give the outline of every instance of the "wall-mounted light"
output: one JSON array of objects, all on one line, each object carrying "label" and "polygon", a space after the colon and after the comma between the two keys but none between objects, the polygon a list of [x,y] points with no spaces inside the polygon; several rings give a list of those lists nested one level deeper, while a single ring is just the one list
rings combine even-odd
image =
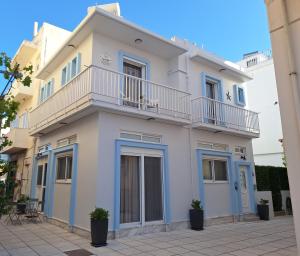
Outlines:
[{"label": "wall-mounted light", "polygon": [[133,41],[137,44],[140,44],[144,41],[142,39],[138,38]]},{"label": "wall-mounted light", "polygon": [[75,45],[71,44],[70,44],[66,46],[71,47],[75,49],[76,48]]},{"label": "wall-mounted light", "polygon": [[219,72],[222,72],[226,70],[226,68],[223,68],[219,69]]}]

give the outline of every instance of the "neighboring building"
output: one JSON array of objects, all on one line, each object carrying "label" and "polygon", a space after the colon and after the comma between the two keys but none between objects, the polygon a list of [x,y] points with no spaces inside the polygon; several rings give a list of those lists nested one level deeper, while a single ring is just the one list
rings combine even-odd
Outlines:
[{"label": "neighboring building", "polygon": [[244,59],[237,63],[242,66],[247,74],[254,79],[247,83],[247,107],[252,110],[259,113],[260,125],[260,138],[253,140],[253,148],[254,160],[256,165],[277,166],[283,166],[283,149],[281,141],[283,137],[282,132],[277,90],[273,60],[270,52],[254,52],[244,55]]},{"label": "neighboring building", "polygon": [[278,94],[282,124],[285,151],[287,159],[287,165],[293,210],[293,214],[298,251],[298,256],[300,253],[300,189],[299,184],[300,176],[299,167],[300,145],[300,82],[299,78],[300,70],[300,52],[299,48],[300,40],[300,2],[297,0],[265,0],[268,14],[269,26],[276,77]]},{"label": "neighboring building", "polygon": [[[6,135],[14,143],[6,148],[1,152],[10,156],[10,160],[16,164],[17,168],[16,178],[17,186],[15,190],[15,200],[22,194],[29,194],[30,192],[31,183],[32,161],[36,144],[36,138],[29,136],[29,113],[37,103],[36,100],[39,94],[39,87],[41,82],[37,79],[34,79],[30,87],[25,87],[20,83],[15,81],[12,86],[10,94],[20,103],[17,117],[11,125],[11,129],[7,131],[3,131],[3,133],[8,132]],[[17,62],[22,67],[29,65],[33,65],[34,75],[47,63],[53,54],[67,37],[69,36],[70,32],[46,23],[44,23],[38,31],[38,24],[34,23],[34,37],[32,41],[24,40],[20,46],[13,59],[13,62]]]},{"label": "neighboring building", "polygon": [[[216,219],[223,221],[233,221],[255,212],[256,206],[254,194],[255,178],[253,167],[252,139],[259,136],[258,114],[245,108],[244,83],[251,79],[239,66],[219,58],[181,39],[167,40],[122,18],[117,4],[89,7],[87,16],[61,45],[54,55],[35,74],[35,82],[32,87],[29,118],[29,134],[35,139],[32,150],[33,170],[30,195],[43,201],[45,215],[50,219],[68,225],[75,231],[87,231],[90,227],[89,213],[96,206],[108,209],[110,213],[109,229],[112,236],[124,236],[129,234],[188,227],[188,211],[193,198],[199,198],[202,202],[207,223]],[[23,144],[28,151],[31,145]]]}]

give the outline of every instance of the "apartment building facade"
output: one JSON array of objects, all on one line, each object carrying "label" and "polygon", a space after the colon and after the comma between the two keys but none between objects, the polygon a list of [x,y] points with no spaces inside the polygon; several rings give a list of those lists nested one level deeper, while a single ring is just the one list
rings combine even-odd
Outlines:
[{"label": "apartment building facade", "polygon": [[272,55],[270,51],[260,52],[258,51],[243,55],[245,57],[237,63],[243,67],[246,73],[253,78],[252,80],[247,83],[247,107],[252,110],[259,113],[260,125],[260,138],[254,139],[253,142],[253,147],[254,161],[256,165],[275,166],[283,166],[283,159],[284,155],[282,141],[283,137],[277,90],[274,65]]},{"label": "apartment building facade", "polygon": [[35,73],[35,80],[40,84],[32,86],[31,107],[29,115],[29,135],[35,140],[32,152],[32,173],[30,196],[43,201],[43,212],[49,219],[69,226],[75,231],[89,231],[89,213],[96,206],[108,209],[110,213],[109,228],[111,235],[116,237],[139,233],[168,230],[188,226],[188,211],[193,198],[199,198],[203,206],[207,223],[213,220],[231,221],[255,212],[255,174],[253,170],[252,138],[259,137],[258,114],[245,108],[245,82],[252,79],[236,65],[221,59],[184,40],[174,38],[167,40],[122,18],[118,4],[90,7],[87,15],[66,39],[45,65]]}]

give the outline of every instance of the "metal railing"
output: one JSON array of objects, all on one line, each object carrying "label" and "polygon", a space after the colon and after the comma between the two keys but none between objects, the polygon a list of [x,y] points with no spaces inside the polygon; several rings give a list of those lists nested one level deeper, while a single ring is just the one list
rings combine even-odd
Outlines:
[{"label": "metal railing", "polygon": [[220,126],[236,130],[255,133],[259,133],[259,126],[258,113],[242,108],[229,104],[218,101],[205,97],[200,97],[192,100],[192,123],[200,123],[207,124],[215,126]]},{"label": "metal railing", "polygon": [[123,108],[128,108],[152,112],[176,118],[182,118],[190,121],[190,94],[186,92],[167,86],[132,76],[119,72],[95,66],[90,66],[74,78],[67,84],[30,112],[30,128],[34,129],[42,122],[47,122],[48,119],[62,112],[67,111],[70,106],[78,104],[86,96],[91,96],[91,100],[118,105]]}]

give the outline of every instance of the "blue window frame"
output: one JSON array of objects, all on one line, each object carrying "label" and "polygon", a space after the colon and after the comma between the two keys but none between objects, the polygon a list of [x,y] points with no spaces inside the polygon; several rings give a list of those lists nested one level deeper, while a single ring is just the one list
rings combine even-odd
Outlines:
[{"label": "blue window frame", "polygon": [[239,85],[234,85],[234,92],[235,104],[239,106],[244,106],[246,105],[245,96],[245,91],[243,87]]},{"label": "blue window frame", "polygon": [[61,74],[61,86],[63,86],[67,83],[73,78],[80,73],[81,69],[81,53],[79,53],[70,61],[72,62],[67,63],[65,67],[62,69]]}]

